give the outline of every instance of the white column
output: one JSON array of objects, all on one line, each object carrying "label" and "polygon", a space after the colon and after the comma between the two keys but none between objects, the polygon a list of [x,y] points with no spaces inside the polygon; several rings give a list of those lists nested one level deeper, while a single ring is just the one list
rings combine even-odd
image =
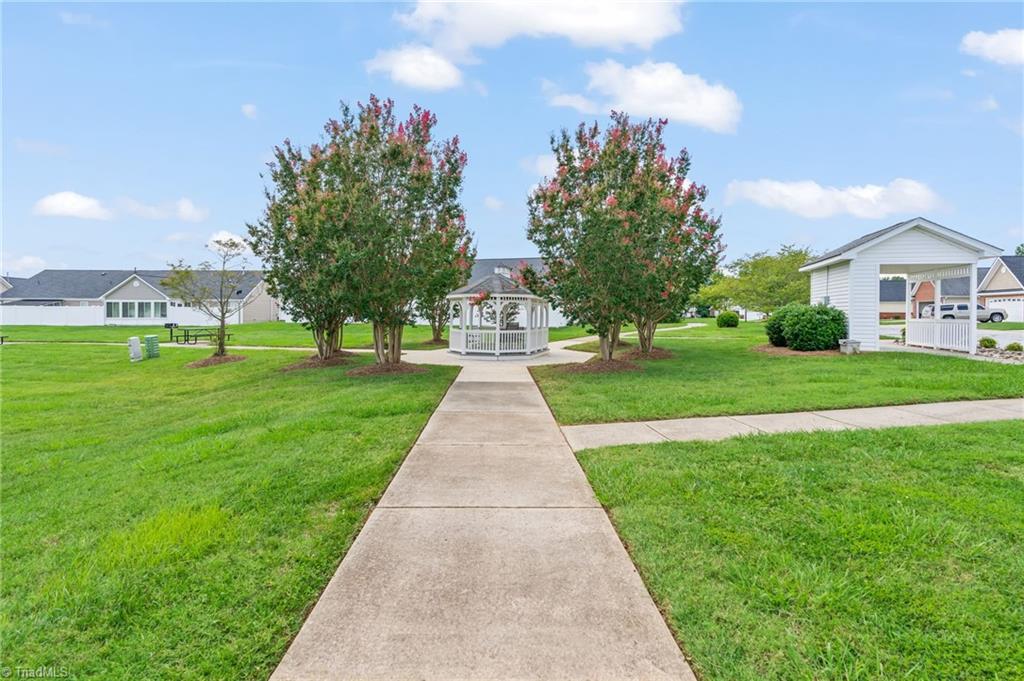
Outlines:
[{"label": "white column", "polygon": [[940,327],[941,319],[941,279],[935,279],[934,284],[933,323],[933,348],[938,350],[939,342]]},{"label": "white column", "polygon": [[968,335],[970,348],[968,353],[972,355],[976,354],[977,344],[977,262],[972,262],[969,269],[969,317],[970,329]]},{"label": "white column", "polygon": [[909,272],[904,276],[906,277],[905,308],[905,328],[907,333],[909,333],[909,322],[911,317],[912,301],[912,288],[909,276]]}]

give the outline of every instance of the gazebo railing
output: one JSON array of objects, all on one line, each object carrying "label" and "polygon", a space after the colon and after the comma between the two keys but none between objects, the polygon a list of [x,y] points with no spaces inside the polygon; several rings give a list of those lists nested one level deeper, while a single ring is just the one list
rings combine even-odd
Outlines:
[{"label": "gazebo railing", "polygon": [[906,345],[967,352],[971,351],[971,325],[969,320],[909,319],[906,325]]},{"label": "gazebo railing", "polygon": [[474,353],[532,353],[546,348],[548,341],[548,332],[547,328],[524,330],[469,329],[465,330],[454,328],[449,330],[450,350]]}]

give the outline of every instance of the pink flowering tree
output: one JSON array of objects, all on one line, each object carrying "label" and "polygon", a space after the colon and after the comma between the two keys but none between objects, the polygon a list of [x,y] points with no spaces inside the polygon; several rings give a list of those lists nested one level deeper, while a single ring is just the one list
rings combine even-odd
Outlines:
[{"label": "pink flowering tree", "polygon": [[443,331],[450,319],[451,307],[446,298],[447,294],[467,283],[476,254],[471,233],[467,230],[464,211],[459,199],[462,185],[466,156],[460,149],[456,138],[437,145],[434,151],[437,160],[433,167],[433,183],[427,198],[427,207],[431,220],[421,239],[419,246],[423,275],[418,287],[419,292],[415,303],[417,315],[430,324],[433,343],[443,343]]},{"label": "pink flowering tree", "polygon": [[707,191],[686,179],[691,164],[686,151],[667,158],[663,141],[665,122],[649,120],[634,125],[625,114],[613,113],[611,125],[602,133],[597,125],[580,125],[572,136],[566,130],[551,142],[558,166],[555,176],[542,182],[529,199],[530,220],[528,234],[548,266],[546,272],[523,271],[523,282],[550,298],[572,321],[592,328],[600,337],[601,359],[612,359],[620,324],[629,320],[637,325],[641,351],[649,353],[657,324],[667,316],[681,312],[692,295],[707,280],[721,255],[720,222],[701,207]]},{"label": "pink flowering tree", "polygon": [[272,189],[267,190],[267,208],[260,222],[249,227],[252,246],[266,263],[273,290],[280,294],[287,309],[292,310],[312,328],[319,347],[340,347],[340,326],[333,336],[331,326],[349,318],[371,321],[377,363],[386,366],[399,364],[403,327],[413,321],[416,301],[427,298],[439,251],[446,249],[455,269],[468,269],[472,254],[458,199],[466,158],[456,139],[436,142],[431,138],[437,117],[417,106],[404,121],[397,118],[392,101],[372,97],[355,111],[342,104],[341,116],[325,125],[324,139],[305,153],[288,143],[276,151],[271,170]]}]

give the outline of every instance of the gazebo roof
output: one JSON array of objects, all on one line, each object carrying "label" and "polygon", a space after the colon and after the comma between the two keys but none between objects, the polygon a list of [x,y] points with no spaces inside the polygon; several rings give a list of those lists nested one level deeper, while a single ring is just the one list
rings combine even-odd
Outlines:
[{"label": "gazebo roof", "polygon": [[533,293],[509,277],[498,273],[493,273],[479,278],[456,290],[451,292],[449,296],[471,295],[486,292],[492,294],[502,294],[536,296]]}]

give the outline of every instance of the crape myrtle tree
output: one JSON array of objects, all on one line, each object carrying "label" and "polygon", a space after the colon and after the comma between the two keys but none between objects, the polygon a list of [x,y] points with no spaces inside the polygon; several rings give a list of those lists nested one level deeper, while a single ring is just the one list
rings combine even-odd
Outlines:
[{"label": "crape myrtle tree", "polygon": [[359,193],[345,190],[359,183],[346,149],[337,145],[311,145],[307,154],[287,140],[274,149],[274,161],[269,164],[270,187],[265,190],[267,205],[259,222],[248,225],[252,250],[265,262],[264,275],[269,291],[279,299],[283,308],[313,333],[318,359],[327,360],[342,348],[344,324],[354,306],[351,262],[354,252],[352,238],[356,230],[354,200]]},{"label": "crape myrtle tree", "polygon": [[433,150],[436,160],[433,170],[433,183],[427,198],[429,224],[419,244],[423,274],[419,285],[415,308],[418,316],[430,323],[433,343],[442,343],[442,333],[451,316],[451,306],[446,297],[451,291],[466,284],[476,255],[471,233],[467,230],[464,211],[459,201],[466,158],[459,148],[457,138],[437,145]]},{"label": "crape myrtle tree", "polygon": [[657,323],[684,308],[690,297],[712,274],[721,252],[720,223],[701,208],[707,192],[687,179],[691,161],[685,150],[669,159],[662,138],[666,121],[631,123],[627,115],[613,112],[611,125],[602,133],[597,124],[579,126],[573,135],[564,130],[550,141],[557,163],[556,175],[540,184],[530,197],[528,237],[536,244],[547,268],[543,273],[525,269],[521,274],[523,282],[551,300],[571,321],[591,327],[599,336],[601,359],[612,359],[620,326],[627,319],[637,325],[641,351],[649,353]]},{"label": "crape myrtle tree", "polygon": [[[250,226],[251,244],[267,265],[268,280],[290,313],[303,320],[314,333],[320,357],[326,358],[341,347],[343,323],[347,318],[364,319],[373,324],[374,349],[378,365],[398,364],[403,326],[412,321],[414,302],[431,300],[435,291],[453,281],[456,288],[468,273],[474,255],[459,199],[466,158],[456,138],[436,143],[430,138],[437,117],[416,106],[406,121],[398,122],[392,101],[372,97],[354,112],[343,103],[340,117],[325,124],[323,143],[312,145],[306,154],[287,141],[276,152],[270,173],[273,189],[267,189],[267,208],[259,223]],[[436,316],[442,329],[448,318]]]},{"label": "crape myrtle tree", "polygon": [[[469,270],[468,239],[457,198],[467,157],[456,138],[434,142],[431,134],[438,121],[432,113],[415,105],[405,121],[397,120],[393,102],[372,97],[353,117],[346,109],[340,121],[333,124],[331,134],[333,143],[348,145],[358,183],[349,189],[357,195],[353,205],[357,225],[352,264],[352,278],[357,283],[354,312],[372,323],[376,359],[379,365],[397,365],[400,361],[402,329],[413,320],[414,303],[423,297],[429,272],[437,263],[436,252],[441,248],[451,248],[456,268]],[[465,244],[466,253],[458,252]]]},{"label": "crape myrtle tree", "polygon": [[245,255],[248,249],[241,239],[227,238],[212,240],[208,247],[216,256],[216,261],[203,261],[195,269],[181,261],[170,264],[171,271],[161,284],[183,303],[206,314],[217,323],[216,346],[214,357],[226,356],[226,326],[228,317],[238,312],[250,302],[242,294],[246,283],[252,279],[252,273],[246,271],[247,263]]}]

